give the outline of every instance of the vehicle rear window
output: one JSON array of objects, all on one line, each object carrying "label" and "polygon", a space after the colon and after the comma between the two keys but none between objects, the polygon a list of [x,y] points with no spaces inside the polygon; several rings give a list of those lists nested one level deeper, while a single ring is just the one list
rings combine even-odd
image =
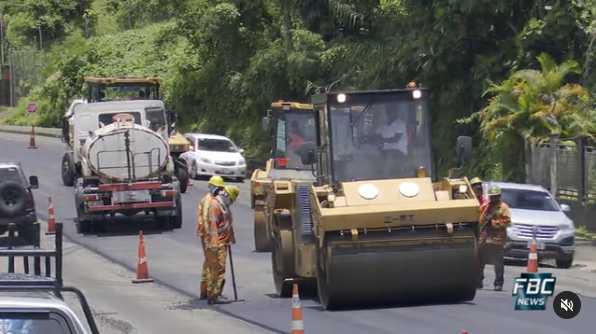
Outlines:
[{"label": "vehicle rear window", "polygon": [[510,208],[515,209],[542,211],[559,211],[558,206],[549,193],[540,191],[516,189],[502,189],[502,194],[501,198]]},{"label": "vehicle rear window", "polygon": [[198,148],[200,150],[206,151],[229,152],[237,152],[237,148],[235,146],[232,142],[228,140],[218,139],[199,139]]},{"label": "vehicle rear window", "polygon": [[53,319],[48,317],[44,319],[38,319],[36,317],[32,319],[25,315],[17,317],[10,317],[0,316],[0,333],[23,334],[71,334],[70,330],[63,328],[62,324],[57,319]]},{"label": "vehicle rear window", "polygon": [[23,176],[21,172],[18,168],[14,167],[0,167],[0,182],[7,181],[15,181],[22,182],[24,181]]}]

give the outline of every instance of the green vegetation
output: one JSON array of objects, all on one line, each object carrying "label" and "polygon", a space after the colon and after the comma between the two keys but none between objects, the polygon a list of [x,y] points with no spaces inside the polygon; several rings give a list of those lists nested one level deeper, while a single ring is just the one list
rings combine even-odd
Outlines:
[{"label": "green vegetation", "polygon": [[585,226],[581,226],[577,228],[576,228],[575,232],[576,240],[586,241],[590,241],[592,242],[596,241],[596,234],[592,232],[588,231],[588,230]]},{"label": "green vegetation", "polygon": [[417,80],[433,91],[434,144],[440,173],[457,164],[453,146],[457,135],[473,135],[477,144],[475,158],[467,172],[487,177],[520,180],[523,175],[523,139],[540,142],[553,133],[571,136],[581,133],[594,134],[593,94],[596,78],[591,72],[596,38],[596,0],[578,0],[551,2],[524,2],[473,0],[450,1],[444,0],[291,0],[128,0],[7,0],[2,3],[10,48],[21,50],[38,46],[40,31],[47,56],[44,71],[45,83],[33,88],[27,101],[37,100],[42,112],[28,120],[24,116],[25,98],[3,122],[18,124],[56,125],[70,98],[81,95],[82,75],[159,75],[165,78],[164,90],[166,103],[177,110],[187,128],[225,133],[235,139],[253,156],[267,151],[259,121],[271,101],[281,99],[307,101],[314,90],[332,85],[335,90],[401,88],[410,80]]}]

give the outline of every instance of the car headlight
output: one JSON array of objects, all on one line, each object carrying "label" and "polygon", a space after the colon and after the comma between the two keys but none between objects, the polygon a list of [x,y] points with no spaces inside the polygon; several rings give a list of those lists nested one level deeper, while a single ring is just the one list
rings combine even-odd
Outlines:
[{"label": "car headlight", "polygon": [[558,225],[558,228],[561,230],[567,230],[574,229],[573,223],[572,221],[568,221],[563,223],[562,223]]},{"label": "car headlight", "polygon": [[208,159],[204,158],[200,158],[200,160],[199,158],[200,162],[208,164],[212,164],[212,161]]},{"label": "car headlight", "polygon": [[244,158],[240,158],[238,161],[238,164],[241,165],[245,165],[246,163],[245,159]]}]

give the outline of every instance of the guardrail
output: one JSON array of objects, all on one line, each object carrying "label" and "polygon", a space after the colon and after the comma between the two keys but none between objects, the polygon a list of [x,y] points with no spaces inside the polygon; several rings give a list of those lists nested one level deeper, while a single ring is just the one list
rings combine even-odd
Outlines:
[{"label": "guardrail", "polygon": [[[25,134],[31,134],[31,126],[22,126],[4,125],[0,125],[0,132],[10,133]],[[35,132],[36,136],[50,137],[57,138],[61,138],[61,129],[53,128],[35,127]]]}]

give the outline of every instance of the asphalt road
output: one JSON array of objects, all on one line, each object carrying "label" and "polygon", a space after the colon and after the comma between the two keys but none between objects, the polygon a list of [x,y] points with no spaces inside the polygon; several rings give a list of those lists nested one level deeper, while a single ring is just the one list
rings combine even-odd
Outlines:
[{"label": "asphalt road", "polygon": [[[514,312],[514,299],[511,294],[513,278],[524,269],[519,267],[507,267],[505,292],[479,291],[474,301],[466,304],[354,310],[330,312],[322,310],[315,301],[303,300],[305,331],[310,334],[320,334],[335,332],[348,334],[365,333],[386,334],[399,332],[404,333],[430,334],[459,333],[466,329],[470,334],[535,333],[549,334],[586,333],[596,328],[596,318],[591,316],[596,307],[596,282],[596,275],[589,270],[572,269],[568,270],[540,269],[554,273],[557,278],[557,292],[568,290],[583,293],[581,314],[571,320],[563,320],[557,317],[550,304],[545,312]],[[138,238],[135,232],[126,235],[115,233],[98,236],[82,236],[76,234],[73,220],[75,216],[73,190],[62,185],[60,175],[60,159],[64,152],[63,144],[52,138],[37,138],[38,149],[27,149],[28,136],[12,134],[0,134],[0,160],[19,160],[28,174],[39,176],[41,188],[36,191],[37,208],[45,218],[47,197],[52,196],[57,219],[64,222],[66,235],[75,242],[81,244],[113,261],[131,268],[136,268]],[[240,185],[242,190],[239,201],[233,206],[237,244],[233,249],[239,297],[245,301],[221,306],[222,311],[273,330],[286,333],[290,331],[291,320],[291,300],[273,298],[274,288],[271,277],[270,254],[253,253],[252,212],[248,204],[248,181]],[[206,191],[206,182],[194,181],[194,185],[183,195],[184,225],[181,230],[152,234],[149,226],[143,227],[146,233],[146,245],[150,275],[163,284],[189,295],[197,295],[202,255],[195,234],[196,211],[197,203]],[[486,284],[493,281],[492,268],[488,266]],[[231,289],[226,286],[227,294],[231,296]],[[354,282],[355,286],[368,282]]]}]

